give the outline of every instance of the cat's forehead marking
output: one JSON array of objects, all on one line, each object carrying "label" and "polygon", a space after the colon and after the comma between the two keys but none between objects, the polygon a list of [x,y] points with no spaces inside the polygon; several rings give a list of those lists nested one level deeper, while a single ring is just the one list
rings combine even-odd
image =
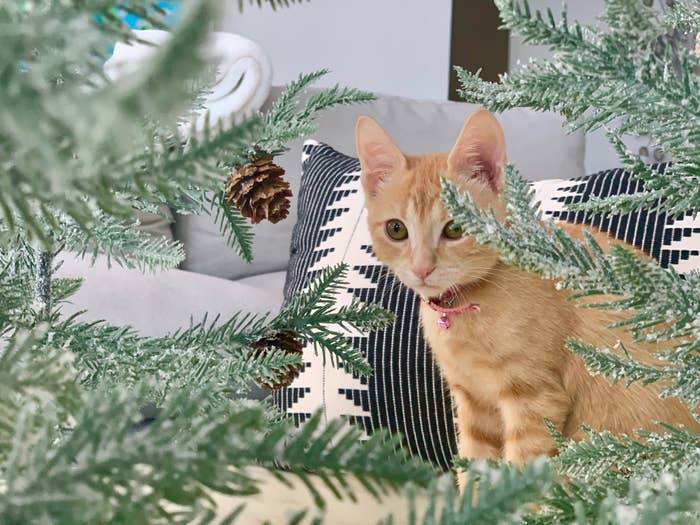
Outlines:
[{"label": "cat's forehead marking", "polygon": [[417,218],[418,214],[416,209],[415,202],[411,199],[409,199],[406,204],[405,217],[408,218]]},{"label": "cat's forehead marking", "polygon": [[446,154],[428,154],[420,156],[407,158],[408,162],[408,167],[411,172],[411,179],[408,186],[408,192],[409,200],[413,202],[415,206],[415,212],[421,215],[425,219],[430,219],[433,215],[435,203],[440,201],[440,174],[446,170]]},{"label": "cat's forehead marking", "polygon": [[377,211],[382,210],[382,214],[386,214],[400,218],[408,224],[411,223],[420,229],[444,222],[447,215],[444,205],[440,197],[440,176],[446,169],[446,154],[428,154],[420,156],[406,156],[407,162],[406,171],[395,176],[387,179],[376,199],[372,201],[370,207]]},{"label": "cat's forehead marking", "polygon": [[443,220],[446,214],[446,211],[441,199],[437,198],[433,203],[431,211],[431,218],[433,222],[438,222]]},{"label": "cat's forehead marking", "polygon": [[438,244],[447,214],[443,203],[440,197],[440,192],[438,164],[434,159],[428,159],[433,161],[412,166],[409,180],[405,182],[402,191],[405,199],[404,203],[403,216],[409,231],[413,232],[412,249],[434,249]]},{"label": "cat's forehead marking", "polygon": [[439,189],[429,182],[426,184],[422,184],[415,179],[407,200],[406,212],[408,216],[415,217],[419,220],[425,222],[441,221],[445,213],[445,209],[441,199]]}]

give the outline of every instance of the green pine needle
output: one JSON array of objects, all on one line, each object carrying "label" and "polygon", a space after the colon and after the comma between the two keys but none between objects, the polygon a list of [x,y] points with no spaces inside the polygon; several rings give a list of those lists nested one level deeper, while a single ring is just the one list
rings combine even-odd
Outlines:
[{"label": "green pine needle", "polygon": [[[47,327],[41,326],[32,331],[20,330],[7,340],[2,342],[3,346],[0,356],[0,479],[12,479],[13,471],[5,465],[5,461],[12,459],[13,449],[31,447],[31,442],[43,437],[37,426],[48,420],[66,424],[79,405],[81,393],[75,381],[76,372],[73,366],[73,356],[69,353],[61,352],[48,346],[37,352],[36,344],[42,337]],[[29,433],[35,437],[26,443],[19,440],[18,431]],[[18,425],[21,420],[24,426]],[[0,516],[4,515],[0,509]]]},{"label": "green pine needle", "polygon": [[694,33],[700,32],[700,6],[695,0],[675,0],[672,7],[667,16],[667,22],[669,26],[674,27]]},{"label": "green pine needle", "polygon": [[333,364],[365,376],[371,374],[372,369],[362,354],[350,344],[349,337],[340,330],[364,332],[385,327],[393,320],[391,314],[377,306],[358,302],[340,307],[336,306],[337,295],[347,284],[343,281],[348,268],[340,265],[326,270],[276,316],[239,313],[224,321],[217,317],[210,321],[207,317],[185,329],[162,337],[143,337],[127,327],[116,327],[102,322],[84,323],[76,316],[54,323],[48,333],[46,340],[56,347],[72,351],[76,356],[76,366],[83,384],[91,388],[108,385],[136,385],[150,378],[154,387],[152,397],[161,399],[174,389],[200,384],[218,385],[216,390],[222,399],[231,392],[243,392],[254,380],[272,379],[285,374],[288,368],[301,364],[299,356],[275,352],[264,353],[255,357],[251,355],[251,345],[269,330],[292,329],[300,338],[316,345]]},{"label": "green pine needle", "polygon": [[[248,467],[261,467],[277,472],[281,466],[317,497],[320,485],[334,484],[337,498],[353,498],[345,480],[352,478],[359,480],[378,497],[409,482],[427,485],[435,470],[419,460],[410,458],[399,446],[398,441],[381,432],[362,443],[359,431],[334,421],[322,431],[318,414],[298,432],[293,429],[289,420],[271,423],[263,406],[250,402],[211,405],[209,389],[205,386],[186,387],[166,399],[159,412],[149,421],[143,421],[139,408],[144,389],[129,393],[118,389],[111,393],[95,392],[85,399],[69,433],[57,436],[54,442],[42,441],[29,448],[17,440],[10,451],[7,469],[16,474],[8,478],[0,497],[0,515],[14,524],[31,523],[43,516],[51,516],[54,522],[81,524],[111,522],[148,523],[188,523],[212,514],[213,504],[209,491],[238,495],[255,494],[258,490],[257,481],[248,471]],[[45,431],[49,432],[51,421],[46,421]]]},{"label": "green pine needle", "polygon": [[243,217],[238,209],[228,204],[224,192],[222,191],[215,194],[212,200],[212,204],[215,214],[215,220],[227,244],[234,249],[245,261],[249,263],[253,261],[253,231],[251,226],[247,219]]},{"label": "green pine needle", "polygon": [[555,460],[558,472],[586,483],[594,483],[598,478],[612,476],[628,480],[632,475],[653,477],[657,472],[664,471],[670,475],[681,475],[689,465],[696,464],[700,459],[700,436],[691,431],[667,426],[664,433],[644,431],[634,438],[629,436],[615,436],[609,432],[597,432],[585,427],[587,439],[579,442],[567,440],[560,448],[560,452]]},{"label": "green pine needle", "polygon": [[[409,525],[459,525],[467,523],[493,524],[508,523],[521,523],[523,518],[527,519],[529,513],[526,504],[540,502],[551,489],[554,479],[554,475],[546,458],[538,458],[526,464],[522,470],[514,465],[503,463],[498,464],[481,460],[471,461],[466,469],[467,483],[461,494],[457,494],[452,477],[446,477],[433,483],[429,492],[426,509],[420,516],[413,508],[409,507]],[[411,491],[409,499],[409,504],[415,497],[415,492]]]},{"label": "green pine needle", "polygon": [[298,138],[310,135],[315,129],[315,121],[320,111],[336,106],[370,101],[376,98],[371,93],[351,88],[335,86],[330,88],[324,89],[309,97],[303,105],[299,100],[307,89],[315,82],[330,72],[325,69],[307,74],[301,74],[296,80],[289,83],[264,117],[264,124],[251,151],[251,156],[258,156],[267,154],[278,155],[288,150],[286,143]]},{"label": "green pine needle", "polygon": [[349,305],[336,309],[335,304],[336,295],[347,288],[346,276],[347,272],[347,264],[338,264],[321,270],[302,292],[292,299],[286,307],[277,315],[276,323],[289,327],[322,352],[324,361],[327,357],[334,366],[343,366],[346,370],[354,372],[366,377],[372,373],[372,369],[361,352],[352,346],[348,336],[338,331],[339,327],[352,333],[384,328],[393,321],[393,315],[377,305],[365,303],[355,300]]},{"label": "green pine needle", "polygon": [[87,231],[70,220],[63,221],[55,235],[60,239],[64,249],[78,254],[82,257],[89,256],[93,265],[100,253],[105,255],[109,266],[112,262],[128,268],[137,268],[143,272],[174,268],[184,260],[185,254],[182,245],[176,241],[172,241],[137,230],[138,224],[128,225],[118,219],[96,212],[95,221]]}]

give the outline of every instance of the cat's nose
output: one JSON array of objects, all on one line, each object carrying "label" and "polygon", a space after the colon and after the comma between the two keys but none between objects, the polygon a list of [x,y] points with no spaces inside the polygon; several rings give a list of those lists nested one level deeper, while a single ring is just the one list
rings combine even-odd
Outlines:
[{"label": "cat's nose", "polygon": [[413,273],[420,279],[423,280],[427,278],[435,269],[435,266],[430,267],[424,266],[426,267],[416,267],[412,268]]}]

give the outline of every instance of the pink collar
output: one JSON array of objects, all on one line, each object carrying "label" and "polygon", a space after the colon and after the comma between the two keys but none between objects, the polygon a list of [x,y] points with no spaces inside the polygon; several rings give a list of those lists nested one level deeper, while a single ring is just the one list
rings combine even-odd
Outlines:
[{"label": "pink collar", "polygon": [[[478,304],[474,303],[467,303],[461,306],[455,307],[450,306],[454,299],[464,288],[460,286],[454,291],[451,289],[441,295],[437,298],[429,299],[423,299],[431,309],[441,314],[437,321],[437,326],[441,329],[446,330],[450,328],[451,324],[449,314],[458,314],[470,312],[479,312],[480,308]],[[446,302],[446,306],[441,305]]]}]

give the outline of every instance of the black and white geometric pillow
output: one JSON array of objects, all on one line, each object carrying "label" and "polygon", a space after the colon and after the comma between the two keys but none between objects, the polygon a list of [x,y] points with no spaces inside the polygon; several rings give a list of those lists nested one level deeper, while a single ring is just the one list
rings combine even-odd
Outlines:
[{"label": "black and white geometric pillow", "polygon": [[[410,451],[448,470],[456,452],[452,405],[448,392],[421,333],[418,315],[418,298],[396,280],[373,255],[366,220],[358,160],[338,152],[324,144],[308,140],[303,149],[303,173],[298,205],[298,221],[294,229],[285,292],[285,300],[303,288],[316,272],[327,266],[343,262],[349,265],[348,287],[340,301],[347,304],[354,298],[379,303],[396,314],[394,326],[367,335],[348,333],[351,343],[363,352],[375,372],[368,380],[323,363],[311,346],[304,348],[305,369],[291,386],[274,393],[274,399],[280,408],[300,423],[322,406],[327,418],[344,417],[370,434],[377,428],[386,428],[403,436]],[[548,180],[532,184],[545,214],[561,219],[591,224],[642,248],[665,265],[673,264],[680,273],[700,266],[700,219],[682,216],[671,218],[662,213],[638,212],[622,216],[571,214],[565,210],[565,204],[586,200],[590,197],[641,191],[640,183],[623,170],[611,170],[575,180]]]},{"label": "black and white geometric pillow", "polygon": [[[666,213],[642,209],[626,214],[593,214],[582,212],[570,212],[565,209],[568,204],[584,202],[593,196],[605,197],[610,195],[633,194],[643,190],[643,183],[637,177],[621,169],[615,169],[600,172],[590,176],[567,180],[547,180],[533,183],[536,193],[536,198],[541,201],[545,215],[564,221],[587,224],[609,233],[610,235],[640,248],[659,262],[664,267],[673,266],[678,273],[686,273],[700,268],[700,217],[683,213],[671,216]],[[663,173],[666,165],[660,164],[652,167]]]}]

